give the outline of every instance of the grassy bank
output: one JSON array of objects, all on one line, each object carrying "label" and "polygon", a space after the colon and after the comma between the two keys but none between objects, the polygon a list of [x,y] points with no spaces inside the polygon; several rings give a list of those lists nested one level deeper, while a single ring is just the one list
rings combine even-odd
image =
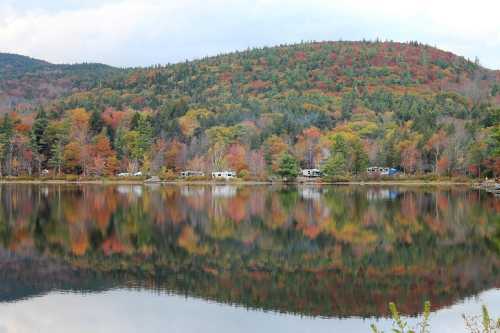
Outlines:
[{"label": "grassy bank", "polygon": [[[298,178],[294,181],[286,183],[293,184],[309,184],[326,185],[330,184],[347,185],[409,185],[413,186],[426,185],[474,185],[480,183],[480,179],[475,179],[463,177],[439,177],[432,175],[424,176],[411,176],[389,177],[374,178],[354,177],[339,177],[330,179],[314,178]],[[25,176],[13,177],[4,177],[0,178],[0,183],[43,183],[60,184],[64,183],[113,184],[143,184],[148,177],[144,176],[136,177],[85,177],[74,175],[66,175],[58,177],[29,177]],[[254,184],[281,184],[285,182],[278,179],[237,179],[225,181],[223,180],[213,180],[209,178],[194,177],[189,178],[160,179],[160,181],[155,183],[170,184],[245,184],[249,185]]]}]

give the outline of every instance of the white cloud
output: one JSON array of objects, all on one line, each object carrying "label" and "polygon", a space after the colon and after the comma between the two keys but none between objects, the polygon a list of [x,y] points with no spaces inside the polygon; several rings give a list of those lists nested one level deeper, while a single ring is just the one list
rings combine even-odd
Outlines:
[{"label": "white cloud", "polygon": [[0,50],[25,54],[55,62],[71,62],[94,61],[109,63],[115,65],[145,65],[170,62],[251,47],[304,40],[323,40],[375,38],[402,40],[420,40],[474,59],[477,54],[485,65],[500,69],[500,25],[495,17],[500,10],[500,4],[494,1],[476,0],[473,7],[470,2],[451,1],[411,0],[404,1],[388,0],[373,1],[291,0],[287,1],[273,0],[183,0],[152,1],[129,0],[96,1],[86,2],[65,0],[61,6],[59,1],[47,0],[42,7],[31,1],[19,1],[7,0],[0,8]]}]

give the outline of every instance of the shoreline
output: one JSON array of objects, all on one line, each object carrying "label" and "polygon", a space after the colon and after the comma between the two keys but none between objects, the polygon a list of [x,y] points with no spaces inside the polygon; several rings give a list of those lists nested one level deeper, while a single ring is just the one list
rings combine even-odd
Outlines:
[{"label": "shoreline", "polygon": [[326,182],[321,181],[309,182],[305,181],[283,182],[261,181],[220,181],[198,180],[165,181],[151,182],[140,180],[76,180],[22,180],[8,179],[10,180],[0,180],[0,184],[72,184],[119,185],[121,184],[126,185],[319,185],[342,185],[379,186],[433,186],[462,186],[479,187],[480,183],[476,181],[465,182],[463,181],[439,180],[435,181],[415,180],[392,180],[360,181]]}]

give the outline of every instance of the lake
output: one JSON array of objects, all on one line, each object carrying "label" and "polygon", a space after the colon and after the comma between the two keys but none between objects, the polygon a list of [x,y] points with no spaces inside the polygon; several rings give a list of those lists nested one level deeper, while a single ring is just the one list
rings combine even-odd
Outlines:
[{"label": "lake", "polygon": [[499,254],[500,200],[493,195],[463,187],[350,186],[192,185],[139,185],[1,184],[0,192],[0,332],[166,332],[370,332],[371,322],[386,330],[390,328],[388,304],[392,300],[413,325],[421,313],[424,300],[432,301],[431,323],[434,332],[465,332],[461,314],[478,314],[485,303],[494,315],[500,316],[500,258]]}]

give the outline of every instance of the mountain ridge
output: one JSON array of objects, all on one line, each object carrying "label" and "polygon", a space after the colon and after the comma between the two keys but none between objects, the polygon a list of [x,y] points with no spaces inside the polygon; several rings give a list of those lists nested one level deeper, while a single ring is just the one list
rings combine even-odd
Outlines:
[{"label": "mountain ridge", "polygon": [[[79,91],[88,90],[107,80],[112,76],[124,80],[127,75],[154,71],[160,68],[174,68],[188,64],[194,65],[205,64],[230,63],[230,58],[252,58],[252,54],[260,52],[280,53],[282,50],[297,49],[298,57],[302,57],[301,48],[324,48],[328,46],[346,48],[352,48],[357,56],[360,48],[366,58],[380,58],[380,52],[375,48],[385,48],[390,50],[392,57],[400,56],[403,61],[410,59],[414,62],[408,65],[412,75],[421,70],[415,61],[415,57],[427,57],[422,50],[428,50],[431,66],[440,66],[442,69],[426,75],[443,75],[449,66],[461,71],[480,71],[489,77],[488,82],[500,81],[500,71],[489,69],[453,53],[415,42],[406,43],[386,42],[347,41],[335,42],[325,41],[276,46],[250,49],[211,56],[173,64],[140,67],[120,68],[98,63],[58,64],[52,64],[46,61],[20,55],[5,53],[0,53],[0,111],[11,110],[20,104],[22,108],[29,108],[32,104],[36,106],[69,94],[75,89]],[[384,75],[383,71],[389,67],[395,67],[395,62],[385,62],[381,58],[368,64],[374,71],[379,70],[378,75]],[[40,86],[46,84],[52,84],[53,91],[48,94],[46,90],[36,93]],[[345,68],[353,65],[348,59],[341,59],[339,66]],[[13,80],[23,83],[27,81],[26,87],[19,92]],[[409,47],[417,50],[421,53],[417,55],[407,51]],[[256,84],[266,84],[261,80],[257,80]],[[394,53],[391,48],[400,49]],[[33,77],[37,77],[41,80],[36,81]],[[78,76],[85,77],[79,80]],[[317,60],[325,61],[325,58]]]},{"label": "mountain ridge", "polygon": [[105,79],[109,76],[115,75],[121,71],[114,67],[102,64],[94,63],[68,64],[53,64],[47,61],[16,54],[6,53],[0,53],[0,112],[5,113],[12,109],[29,110],[45,104],[52,100],[56,99],[77,90],[87,90],[94,86],[101,80]]}]

